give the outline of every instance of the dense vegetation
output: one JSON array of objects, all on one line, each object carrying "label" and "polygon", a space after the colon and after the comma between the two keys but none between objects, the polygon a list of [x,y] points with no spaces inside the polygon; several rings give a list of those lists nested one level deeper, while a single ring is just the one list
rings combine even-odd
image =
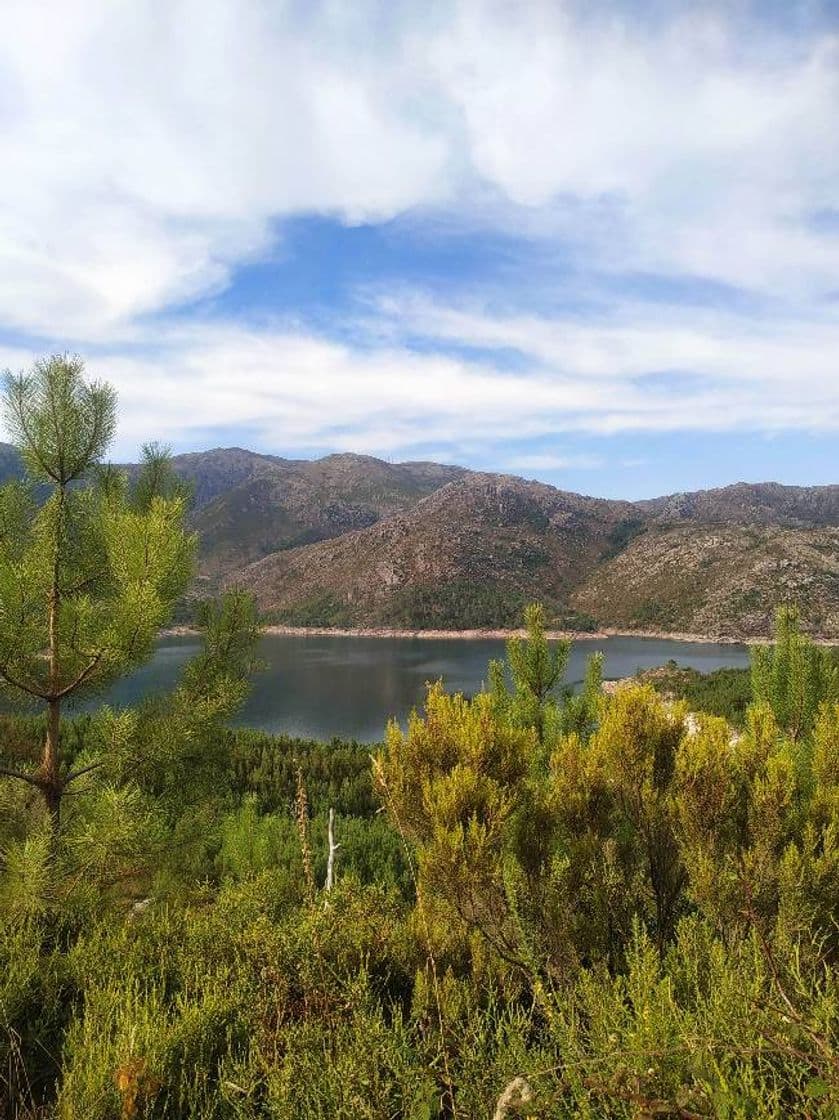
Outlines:
[{"label": "dense vegetation", "polygon": [[[639,672],[637,680],[651,685],[660,693],[668,698],[685,700],[691,710],[721,716],[736,728],[742,728],[746,720],[748,710],[753,698],[753,683],[754,669],[742,668],[721,668],[705,674],[694,668],[681,666],[672,660],[662,667]],[[830,646],[818,652],[815,646],[809,646],[825,664],[839,667],[839,648]],[[797,625],[796,614],[786,611],[780,616],[785,625]],[[755,649],[753,656],[756,664],[760,664],[763,653],[763,649]]]},{"label": "dense vegetation", "polygon": [[[145,496],[120,483],[78,498],[85,534],[44,506],[0,524],[0,601],[6,688],[11,699],[46,672],[31,713],[5,718],[0,788],[0,1108],[8,1117],[89,1120],[128,1118],[498,1118],[829,1118],[839,1110],[839,685],[834,659],[800,635],[793,612],[781,613],[775,645],[755,654],[742,730],[634,681],[604,696],[596,658],[578,695],[560,691],[569,646],[545,641],[542,610],[527,608],[528,638],[509,642],[506,666],[492,665],[489,689],[469,700],[434,686],[406,728],[391,724],[373,759],[355,743],[316,744],[227,728],[246,691],[258,626],[249,600],[236,594],[201,610],[204,649],[172,692],[129,711],[100,710],[76,719],[54,708],[59,679],[95,654],[116,673],[146,653],[119,624],[126,596],[157,625],[178,599],[186,547],[163,455],[155,453]],[[89,422],[80,371],[58,366],[24,394],[54,442],[62,442],[35,390],[62,415]],[[130,521],[136,550],[128,566],[95,529],[103,510]],[[31,591],[14,582],[37,558],[37,542],[50,544],[51,561]],[[84,569],[91,540],[98,559],[83,587],[66,576]],[[146,563],[147,543],[170,543]]]},{"label": "dense vegetation", "polygon": [[723,717],[735,727],[742,727],[752,697],[751,674],[748,668],[721,668],[708,673],[703,673],[694,668],[679,666],[674,660],[659,669],[642,672],[638,677],[665,696],[686,701],[690,709]]},{"label": "dense vegetation", "polygon": [[[523,592],[469,580],[456,580],[432,584],[409,584],[395,591],[387,608],[377,620],[384,627],[414,630],[515,629],[519,627],[527,599]],[[329,593],[321,593],[289,608],[264,612],[265,622],[302,627],[352,627],[359,622],[350,604]],[[550,626],[558,630],[588,632],[596,631],[597,625],[592,616],[554,603],[550,605]]]},{"label": "dense vegetation", "polygon": [[526,600],[522,593],[499,587],[462,580],[438,584],[410,585],[400,589],[390,609],[390,619],[393,625],[421,629],[436,629],[514,627],[519,624]]}]

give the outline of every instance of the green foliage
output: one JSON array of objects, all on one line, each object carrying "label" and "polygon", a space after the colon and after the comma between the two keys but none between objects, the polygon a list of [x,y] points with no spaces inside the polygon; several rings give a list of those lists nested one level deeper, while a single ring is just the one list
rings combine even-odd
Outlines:
[{"label": "green foliage", "polygon": [[564,678],[572,643],[566,640],[551,643],[546,637],[544,608],[539,604],[531,604],[525,608],[524,618],[527,635],[525,639],[514,637],[507,641],[507,668],[513,684],[512,694],[507,691],[503,666],[496,662],[490,665],[490,681],[496,708],[519,726],[534,727],[539,743],[544,741],[548,725],[558,717],[555,693]]},{"label": "green foliage", "polygon": [[4,414],[6,427],[20,454],[29,475],[33,480],[60,487],[83,478],[93,464],[105,455],[116,429],[116,394],[111,386],[100,382],[84,382],[84,362],[77,356],[56,356],[36,361],[29,374],[6,375]]},{"label": "green foliage", "polygon": [[556,629],[584,633],[590,633],[598,630],[598,624],[596,618],[590,614],[571,608],[557,608],[552,619],[552,624]]},{"label": "green foliage", "polygon": [[795,740],[811,733],[820,705],[839,700],[839,666],[829,649],[817,645],[800,632],[798,611],[791,607],[783,607],[777,613],[773,645],[752,648],[752,687],[755,700],[770,705],[781,728]]},{"label": "green foliage", "polygon": [[666,629],[673,629],[677,624],[680,617],[680,605],[673,601],[657,598],[643,600],[638,606],[631,620],[631,626],[639,628],[650,627],[654,628],[659,627]]},{"label": "green foliage", "polygon": [[[64,726],[62,766],[101,765],[73,787],[57,842],[43,807],[26,783],[3,783],[0,822],[0,1113],[23,1120],[347,1118],[433,1120],[525,1115],[554,1120],[710,1117],[833,1120],[839,1103],[839,701],[823,695],[811,720],[788,723],[765,697],[748,707],[741,730],[636,680],[603,695],[600,658],[591,659],[583,689],[571,696],[560,688],[568,649],[547,643],[540,611],[528,612],[529,638],[509,645],[510,664],[493,669],[492,689],[469,700],[435,687],[404,729],[393,723],[373,763],[358,743],[319,744],[227,727],[244,694],[258,628],[251,602],[235,594],[202,612],[205,646],[172,693],[129,711],[102,710]],[[37,756],[44,720],[13,716],[7,718],[7,754],[20,766]],[[295,801],[304,786],[314,887],[307,886]],[[328,809],[335,809],[336,883],[325,890]]]},{"label": "green foliage", "polygon": [[752,936],[728,945],[714,938],[702,920],[688,919],[681,923],[674,943],[664,960],[640,930],[634,933],[624,972],[614,977],[595,972],[586,974],[557,1007],[553,1032],[563,1056],[565,1075],[560,1077],[554,1115],[581,1117],[759,1117],[774,1120],[795,1116],[827,1118],[836,1114],[836,1074],[821,1075],[834,1059],[821,1050],[833,1032],[822,1017],[836,1007],[837,979],[826,974],[799,975],[789,986],[790,1008],[779,1006],[771,967],[757,938]]},{"label": "green foliage", "polygon": [[315,814],[324,814],[330,807],[343,816],[372,817],[380,805],[374,794],[370,766],[370,747],[351,741],[334,739],[328,743],[269,734],[252,729],[236,728],[226,732],[230,747],[234,776],[234,787],[237,793],[255,793],[261,812],[291,811],[296,796],[298,767],[302,775],[310,807]]},{"label": "green foliage", "polygon": [[507,644],[507,656],[516,691],[529,698],[539,705],[543,704],[561,680],[566,668],[570,651],[570,642],[564,641],[551,644],[546,640],[544,611],[540,604],[530,604],[525,611],[526,641],[516,637],[510,639]]},{"label": "green foliage", "polygon": [[352,625],[352,613],[347,604],[336,598],[332,593],[326,592],[313,596],[292,608],[269,612],[269,622],[293,626],[308,627],[324,626],[329,627],[342,627]]},{"label": "green foliage", "polygon": [[479,581],[456,580],[442,583],[409,585],[396,592],[388,609],[388,623],[394,626],[421,629],[482,629],[515,627],[518,623],[526,600],[523,594]]},{"label": "green foliage", "polygon": [[97,737],[92,739],[91,756],[102,761],[104,773],[116,782],[130,780],[146,794],[155,798],[158,808],[166,807],[173,814],[218,790],[228,777],[230,763],[229,744],[223,727],[246,699],[251,671],[255,665],[254,649],[259,633],[259,623],[252,599],[235,590],[226,594],[219,603],[207,606],[201,616],[202,651],[185,666],[180,681],[170,694],[148,699],[135,711],[100,710],[96,724]]},{"label": "green foliage", "polygon": [[133,486],[101,462],[116,429],[116,397],[109,385],[85,382],[83,362],[78,358],[55,357],[37,362],[30,374],[6,375],[4,406],[6,423],[16,441],[27,472],[26,481],[0,487],[0,686],[15,700],[39,704],[48,714],[37,770],[0,769],[0,773],[40,790],[56,832],[65,791],[82,774],[61,765],[61,706],[81,695],[95,691],[149,658],[158,632],[191,578],[195,539],[185,531],[186,496],[174,481],[166,452],[153,443],[143,448],[143,466]]},{"label": "green foliage", "polygon": [[617,523],[608,535],[606,547],[601,555],[601,560],[608,560],[617,556],[626,549],[634,538],[646,530],[646,522],[641,518],[626,518]]},{"label": "green foliage", "polygon": [[558,729],[565,734],[575,733],[584,741],[588,741],[596,729],[601,707],[604,656],[601,652],[589,656],[582,688],[576,693],[570,692],[566,693],[557,723]]},{"label": "green foliage", "polygon": [[720,716],[736,727],[741,727],[745,719],[746,711],[752,700],[751,673],[749,669],[721,668],[705,674],[695,669],[678,666],[676,662],[670,662],[663,668],[639,674],[640,678],[664,695],[684,700],[691,710]]},{"label": "green foliage", "polygon": [[[14,483],[0,489],[0,674],[11,697],[45,701],[96,690],[118,675],[124,674],[149,656],[158,631],[191,575],[194,540],[182,530],[186,504],[181,496],[140,498],[140,488],[147,485],[143,472],[133,493],[114,474],[99,474],[84,487],[62,490],[56,487],[44,503],[37,503],[31,490]],[[51,603],[55,608],[56,667],[41,655],[51,644]],[[148,470],[158,472],[161,465],[149,459]]]}]

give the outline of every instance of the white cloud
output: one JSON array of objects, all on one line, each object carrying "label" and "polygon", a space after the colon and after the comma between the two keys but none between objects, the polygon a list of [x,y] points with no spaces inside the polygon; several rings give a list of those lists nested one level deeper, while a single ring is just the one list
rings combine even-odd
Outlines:
[{"label": "white cloud", "polygon": [[549,318],[532,315],[505,315],[473,305],[439,304],[421,295],[404,294],[379,300],[377,328],[396,344],[400,337],[413,334],[446,343],[501,350],[514,350],[529,359],[530,367],[559,378],[570,377],[595,389],[598,383],[631,382],[639,386],[669,377],[687,406],[692,384],[699,381],[724,393],[729,401],[736,390],[751,401],[758,417],[770,402],[791,407],[806,384],[809,410],[818,415],[826,407],[833,416],[839,408],[839,317],[750,319],[730,312],[686,307],[672,309],[625,300],[609,313],[581,319],[568,314]]},{"label": "white cloud", "polygon": [[[370,349],[325,340],[281,325],[256,329],[215,321],[159,329],[128,349],[100,347],[90,362],[90,372],[113,382],[121,393],[120,456],[134,456],[140,443],[151,436],[172,442],[178,450],[229,441],[231,431],[253,448],[276,452],[350,450],[403,458],[433,446],[437,458],[486,458],[487,449],[512,440],[541,440],[567,433],[707,431],[839,431],[839,393],[830,355],[839,353],[839,326],[823,324],[792,333],[782,324],[755,338],[727,323],[722,342],[706,332],[647,321],[632,328],[603,322],[597,328],[543,323],[541,332],[531,323],[535,344],[530,351],[517,323],[507,324],[528,366],[512,371],[486,360],[468,360],[429,350],[412,353],[398,342]],[[688,379],[686,386],[646,374],[672,353],[690,361],[692,338],[715,375]],[[550,455],[541,448],[503,465],[522,472],[597,466],[593,459]],[[29,356],[18,351],[6,357],[7,365],[23,365]],[[431,311],[426,309],[426,341],[435,341]]]},{"label": "white cloud", "polygon": [[239,263],[269,252],[283,218],[305,212],[329,213],[346,221],[378,220],[428,206],[530,230],[602,268],[690,273],[807,299],[836,284],[839,239],[817,235],[807,221],[812,211],[839,206],[839,40],[827,31],[808,39],[782,40],[760,27],[728,24],[717,8],[647,28],[610,15],[586,16],[564,3],[499,4],[493,0],[466,0],[441,8],[376,3],[296,5],[255,0],[140,0],[127,6],[103,0],[59,0],[47,5],[7,0],[0,19],[0,325],[83,342],[112,332],[139,314],[166,308],[224,286]]},{"label": "white cloud", "polygon": [[[472,165],[511,199],[523,205],[546,208],[562,236],[576,243],[582,257],[603,267],[695,274],[735,284],[809,294],[835,284],[839,245],[815,234],[806,221],[811,212],[838,205],[839,139],[835,125],[839,94],[839,37],[828,33],[809,43],[771,39],[762,27],[735,28],[711,13],[679,17],[663,28],[645,29],[621,19],[580,21],[565,4],[500,6],[475,2],[462,5],[455,31],[439,41],[435,55],[446,91],[463,113]],[[580,226],[580,201],[609,201],[610,221],[597,211]]]},{"label": "white cloud", "polygon": [[[214,431],[247,431],[265,449],[352,448],[395,454],[416,444],[453,448],[564,431],[839,429],[839,315],[825,296],[838,287],[839,235],[818,232],[812,215],[839,210],[839,38],[828,29],[786,40],[761,25],[732,24],[724,6],[646,26],[559,2],[516,4],[469,0],[439,7],[376,3],[299,5],[265,0],[59,1],[47,6],[7,0],[0,19],[0,327],[29,333],[35,349],[68,344],[92,355],[91,369],[119,384],[123,403],[121,449],[128,454],[151,432],[185,447]],[[480,292],[439,304],[420,294],[397,293],[375,304],[367,320],[340,324],[361,345],[342,345],[284,325],[257,327],[182,314],[177,325],[160,326],[153,315],[224,288],[240,265],[276,251],[285,219],[304,212],[373,223],[409,213],[421,234],[425,220],[524,233],[540,255],[571,260],[583,276],[614,272],[613,308],[588,318],[505,311],[503,290],[490,305]],[[621,291],[620,274],[634,270],[719,281],[771,297],[773,313],[761,320],[727,312],[637,304]],[[519,353],[522,369],[444,355],[456,345]],[[518,272],[515,305],[527,306],[527,276]],[[7,364],[22,365],[29,348],[8,351]],[[408,336],[421,336],[430,349],[415,353]]]},{"label": "white cloud", "polygon": [[11,0],[0,17],[0,89],[5,109],[0,117],[0,322],[42,333],[84,339],[101,334],[137,314],[170,306],[226,283],[234,266],[270,247],[272,220],[303,211],[330,212],[349,220],[387,218],[415,204],[439,199],[447,153],[445,139],[421,122],[406,101],[415,88],[398,55],[374,58],[364,47],[331,51],[329,11],[298,26],[287,7],[240,0],[182,0],[115,5],[106,0],[63,0],[49,7]]}]

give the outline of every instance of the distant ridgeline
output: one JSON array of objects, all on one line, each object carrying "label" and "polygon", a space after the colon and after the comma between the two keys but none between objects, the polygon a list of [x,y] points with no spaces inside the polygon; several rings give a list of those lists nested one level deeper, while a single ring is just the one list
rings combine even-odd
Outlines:
[{"label": "distant ridgeline", "polygon": [[[199,598],[231,583],[250,589],[271,621],[303,626],[378,626],[462,629],[515,626],[527,601],[545,602],[551,626],[584,631],[599,628],[753,638],[769,636],[774,609],[794,600],[806,630],[839,639],[839,486],[790,487],[772,483],[732,486],[632,503],[589,498],[523,479],[424,462],[395,464],[347,453],[313,461],[284,459],[233,448],[176,456],[174,469],[194,487],[192,522],[200,535],[200,576],[194,592]],[[0,480],[16,473],[16,452],[0,444]]]}]

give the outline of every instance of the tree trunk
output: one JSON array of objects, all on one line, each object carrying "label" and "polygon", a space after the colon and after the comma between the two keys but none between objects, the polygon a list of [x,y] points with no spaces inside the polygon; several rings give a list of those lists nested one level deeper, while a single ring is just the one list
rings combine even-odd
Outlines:
[{"label": "tree trunk", "polygon": [[49,690],[51,697],[48,701],[47,728],[41,767],[42,790],[51,819],[54,838],[58,832],[61,804],[64,786],[60,773],[59,744],[60,735],[61,701],[58,697],[60,672],[58,641],[58,629],[60,602],[60,584],[59,577],[65,497],[65,484],[60,484],[58,494],[58,508],[53,559],[52,584],[50,589],[48,622]]},{"label": "tree trunk", "polygon": [[59,746],[61,700],[51,700],[48,705],[47,722],[47,729],[39,777],[39,783],[51,820],[54,832],[58,831],[62,798],[64,790],[64,783],[60,771]]}]

